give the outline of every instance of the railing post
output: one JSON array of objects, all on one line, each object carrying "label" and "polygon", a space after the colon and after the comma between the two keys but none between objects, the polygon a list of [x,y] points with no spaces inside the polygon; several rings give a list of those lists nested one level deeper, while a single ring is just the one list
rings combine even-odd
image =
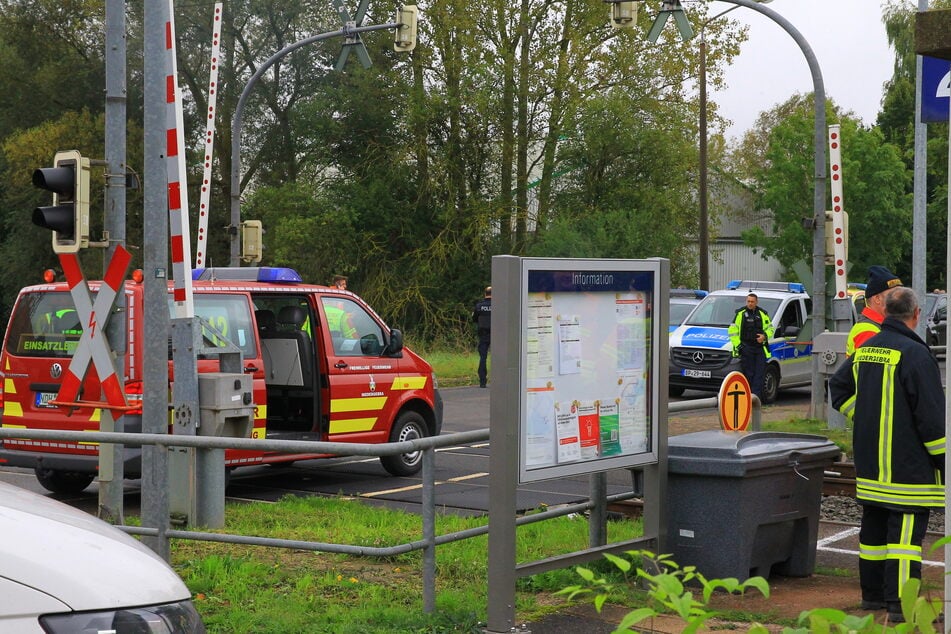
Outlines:
[{"label": "railing post", "polygon": [[431,447],[424,449],[422,457],[422,501],[423,538],[425,545],[423,549],[423,608],[425,613],[432,613],[435,609],[435,580],[436,576],[435,565],[436,532],[435,523],[435,449]]}]

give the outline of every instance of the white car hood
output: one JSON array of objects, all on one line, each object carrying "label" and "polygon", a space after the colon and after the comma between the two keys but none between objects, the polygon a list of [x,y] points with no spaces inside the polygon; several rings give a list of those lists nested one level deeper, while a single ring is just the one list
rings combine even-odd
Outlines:
[{"label": "white car hood", "polygon": [[[134,538],[90,515],[59,502],[0,481],[0,580],[9,580],[54,597],[73,610],[85,610],[158,604],[190,598],[190,592],[172,569],[158,556]],[[9,587],[4,581],[0,587]]]}]

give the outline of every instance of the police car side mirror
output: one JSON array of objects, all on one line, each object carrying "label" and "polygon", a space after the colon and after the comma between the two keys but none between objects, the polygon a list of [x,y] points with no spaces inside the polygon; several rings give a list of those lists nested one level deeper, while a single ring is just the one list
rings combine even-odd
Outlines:
[{"label": "police car side mirror", "polygon": [[402,357],[402,352],[404,345],[402,332],[397,329],[391,329],[389,336],[389,340],[383,351],[382,355],[393,357]]}]

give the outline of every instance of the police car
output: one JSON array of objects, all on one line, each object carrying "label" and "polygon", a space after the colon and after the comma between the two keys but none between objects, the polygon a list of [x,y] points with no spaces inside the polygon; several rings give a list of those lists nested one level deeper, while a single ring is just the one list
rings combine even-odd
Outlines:
[{"label": "police car", "polygon": [[673,332],[686,318],[689,314],[703,298],[707,296],[707,291],[695,289],[671,288],[669,295],[669,332]]},{"label": "police car", "polygon": [[779,389],[810,385],[812,342],[811,301],[803,285],[799,283],[733,280],[724,289],[711,292],[702,300],[681,325],[669,334],[669,394],[675,397],[682,395],[686,389],[717,391],[726,375],[741,368],[739,359],[732,356],[732,348],[728,332],[737,310],[744,307],[747,295],[752,292],[758,296],[758,305],[770,315],[775,332],[769,343],[772,356],[767,363],[763,395],[764,404],[775,401]]}]

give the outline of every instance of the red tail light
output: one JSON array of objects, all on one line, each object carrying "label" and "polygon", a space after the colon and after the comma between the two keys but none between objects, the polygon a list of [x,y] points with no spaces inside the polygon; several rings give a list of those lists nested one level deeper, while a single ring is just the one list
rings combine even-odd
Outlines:
[{"label": "red tail light", "polygon": [[130,381],[125,384],[125,393],[128,404],[130,407],[137,406],[136,408],[125,412],[128,415],[142,415],[142,409],[143,381]]}]

